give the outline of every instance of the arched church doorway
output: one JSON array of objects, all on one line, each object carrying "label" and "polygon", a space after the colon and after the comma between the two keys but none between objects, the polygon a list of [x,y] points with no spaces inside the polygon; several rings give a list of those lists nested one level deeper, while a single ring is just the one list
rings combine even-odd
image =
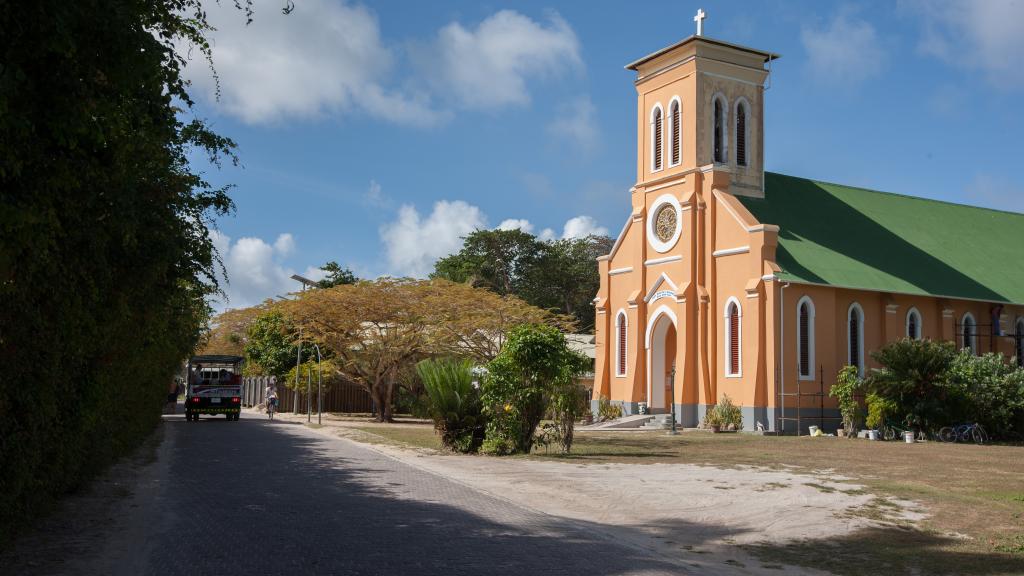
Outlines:
[{"label": "arched church doorway", "polygon": [[671,408],[671,375],[675,367],[677,334],[674,318],[667,313],[660,313],[655,319],[649,330],[648,339],[648,386],[647,393],[649,410],[653,413],[669,413]]}]

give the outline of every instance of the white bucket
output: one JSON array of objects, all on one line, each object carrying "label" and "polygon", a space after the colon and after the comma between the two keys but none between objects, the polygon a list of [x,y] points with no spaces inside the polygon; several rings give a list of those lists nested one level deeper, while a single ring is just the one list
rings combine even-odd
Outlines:
[{"label": "white bucket", "polygon": [[913,431],[905,431],[904,434],[905,442],[908,443],[913,444],[915,441],[915,435]]},{"label": "white bucket", "polygon": [[817,426],[812,425],[808,427],[809,435],[813,436],[817,434],[819,427]]},{"label": "white bucket", "polygon": [[868,433],[868,439],[871,440],[878,440],[878,434],[876,430],[869,430]]}]

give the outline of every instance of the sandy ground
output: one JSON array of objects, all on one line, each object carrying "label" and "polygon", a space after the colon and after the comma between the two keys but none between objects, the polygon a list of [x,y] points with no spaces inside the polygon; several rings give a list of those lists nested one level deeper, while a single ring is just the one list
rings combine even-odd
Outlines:
[{"label": "sandy ground", "polygon": [[[694,558],[704,566],[734,567],[736,574],[778,574],[780,566],[764,565],[743,551],[742,545],[763,544],[783,544],[808,539],[836,539],[873,524],[871,520],[850,513],[876,498],[861,487],[827,471],[811,475],[749,467],[727,468],[681,464],[581,464],[523,459],[443,454],[428,450],[377,444],[374,448],[397,459],[522,506],[554,516],[601,524],[642,546],[655,547],[681,559]],[[361,423],[326,420],[321,432],[359,440],[359,434],[350,428]],[[913,521],[921,516],[910,502],[893,502],[903,509],[900,518]],[[786,567],[786,574],[819,574],[823,572]]]}]

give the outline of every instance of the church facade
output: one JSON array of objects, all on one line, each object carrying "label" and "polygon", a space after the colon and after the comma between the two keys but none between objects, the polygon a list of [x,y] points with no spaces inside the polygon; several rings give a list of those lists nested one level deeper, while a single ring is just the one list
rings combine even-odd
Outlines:
[{"label": "church facade", "polygon": [[[821,398],[789,396],[797,390],[826,393],[841,367],[872,368],[871,351],[902,337],[948,340],[979,353],[996,351],[1017,359],[1024,357],[1024,215],[873,191],[764,172],[764,92],[774,54],[696,35],[630,64],[637,91],[637,168],[628,217],[610,253],[598,259],[601,283],[596,300],[594,404],[601,396],[622,407],[626,414],[675,412],[680,426],[697,426],[707,409],[725,395],[742,407],[745,429],[778,430],[783,417],[820,414]],[[825,412],[838,413],[825,397]]]}]

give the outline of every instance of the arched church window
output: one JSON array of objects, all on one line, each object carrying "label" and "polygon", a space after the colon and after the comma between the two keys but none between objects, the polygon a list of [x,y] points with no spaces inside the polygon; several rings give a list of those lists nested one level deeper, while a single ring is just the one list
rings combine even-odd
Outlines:
[{"label": "arched church window", "polygon": [[736,116],[736,139],[735,143],[736,147],[736,163],[740,166],[747,166],[746,133],[747,111],[744,101],[739,101],[737,105]]},{"label": "arched church window", "polygon": [[657,171],[662,169],[663,157],[663,116],[661,106],[657,105],[653,110],[651,119],[652,127],[652,171]]},{"label": "arched church window", "polygon": [[616,329],[617,333],[616,346],[616,376],[625,376],[626,372],[627,358],[627,319],[624,311],[620,311],[616,319]]},{"label": "arched church window", "polygon": [[1024,318],[1017,319],[1015,335],[1015,353],[1018,366],[1024,367]]},{"label": "arched church window", "polygon": [[680,101],[674,98],[670,106],[671,141],[670,146],[670,165],[674,166],[679,164],[681,160],[681,124]]},{"label": "arched church window", "polygon": [[798,347],[797,345],[799,376],[803,379],[813,379],[814,351],[814,308],[813,303],[809,297],[805,296],[798,302]]},{"label": "arched church window", "polygon": [[737,301],[732,297],[727,304],[726,309],[726,376],[739,376],[741,373],[741,310]]},{"label": "arched church window", "polygon": [[864,331],[864,316],[863,311],[859,304],[853,303],[850,307],[848,313],[848,364],[857,368],[859,374],[863,376],[864,370],[863,337]]},{"label": "arched church window", "polygon": [[715,163],[722,163],[726,162],[726,147],[725,143],[726,127],[726,111],[724,98],[718,96],[714,98],[713,107],[713,158]]},{"label": "arched church window", "polygon": [[962,317],[961,328],[962,348],[969,349],[972,354],[977,354],[976,335],[976,322],[972,314],[968,312]]},{"label": "arched church window", "polygon": [[912,308],[908,311],[906,323],[906,337],[913,340],[920,340],[922,336],[921,319],[920,314],[916,308]]}]

